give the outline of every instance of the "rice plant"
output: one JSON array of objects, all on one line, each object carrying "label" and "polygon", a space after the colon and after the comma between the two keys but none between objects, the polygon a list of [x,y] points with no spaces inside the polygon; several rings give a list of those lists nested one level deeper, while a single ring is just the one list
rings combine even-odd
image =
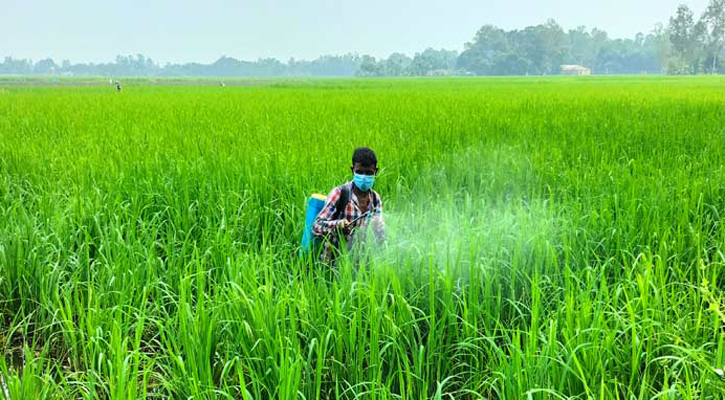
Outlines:
[{"label": "rice plant", "polygon": [[[10,87],[0,92],[0,382],[0,398],[177,399],[722,399],[725,395],[725,228],[720,215],[725,212],[725,82],[724,78],[615,77],[609,78],[524,78],[301,81],[250,87],[126,85],[120,94],[106,87]],[[383,196],[387,244],[333,270],[297,255],[307,197],[348,181],[351,150],[364,144],[377,150],[381,171],[374,188]]]}]

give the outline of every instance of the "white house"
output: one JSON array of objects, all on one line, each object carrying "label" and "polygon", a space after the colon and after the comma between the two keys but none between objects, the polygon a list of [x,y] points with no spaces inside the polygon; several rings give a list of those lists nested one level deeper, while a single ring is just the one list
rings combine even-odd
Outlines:
[{"label": "white house", "polygon": [[591,69],[583,66],[577,65],[560,65],[560,73],[563,75],[591,75]]}]

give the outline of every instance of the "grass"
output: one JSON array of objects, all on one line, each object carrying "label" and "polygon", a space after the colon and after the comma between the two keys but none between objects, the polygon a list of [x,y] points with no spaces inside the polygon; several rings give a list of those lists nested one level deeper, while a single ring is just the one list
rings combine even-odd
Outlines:
[{"label": "grass", "polygon": [[[559,78],[324,80],[244,87],[126,85],[120,94],[111,87],[8,87],[0,90],[0,342],[6,357],[0,357],[0,374],[11,399],[38,398],[443,399],[723,399],[725,381],[713,371],[725,365],[725,257],[724,192],[725,80],[721,78],[618,77],[614,78]],[[327,190],[348,179],[350,154],[360,144],[376,149],[382,170],[374,188],[383,196],[388,237],[387,247],[368,253],[359,266],[344,263],[334,272],[295,257],[304,218],[304,197]]]}]

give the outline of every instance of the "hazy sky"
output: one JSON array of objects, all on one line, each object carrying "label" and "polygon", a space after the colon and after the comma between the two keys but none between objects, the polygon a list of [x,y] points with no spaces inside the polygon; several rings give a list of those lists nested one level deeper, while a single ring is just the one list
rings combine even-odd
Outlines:
[{"label": "hazy sky", "polygon": [[279,0],[258,1],[186,0],[107,1],[95,0],[0,0],[0,58],[8,55],[36,60],[50,56],[57,61],[67,58],[73,61],[113,61],[117,54],[144,54],[159,62],[214,61],[222,55],[251,60],[264,57],[311,59],[323,54],[339,54],[350,52],[386,57],[393,52],[403,52],[411,55],[428,47],[461,50],[483,24],[491,24],[510,29],[541,23],[552,17],[566,29],[582,25],[604,29],[613,37],[633,37],[638,31],[647,32],[658,22],[666,22],[680,3],[688,4],[699,17],[709,0],[448,0],[444,1],[410,0],[309,0],[305,1]]}]

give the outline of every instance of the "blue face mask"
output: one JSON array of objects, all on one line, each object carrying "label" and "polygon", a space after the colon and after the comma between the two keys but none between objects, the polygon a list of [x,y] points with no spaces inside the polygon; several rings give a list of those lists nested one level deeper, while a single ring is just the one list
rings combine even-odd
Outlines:
[{"label": "blue face mask", "polygon": [[353,181],[356,187],[362,191],[365,192],[371,189],[374,184],[375,179],[375,175],[363,175],[355,173]]}]

